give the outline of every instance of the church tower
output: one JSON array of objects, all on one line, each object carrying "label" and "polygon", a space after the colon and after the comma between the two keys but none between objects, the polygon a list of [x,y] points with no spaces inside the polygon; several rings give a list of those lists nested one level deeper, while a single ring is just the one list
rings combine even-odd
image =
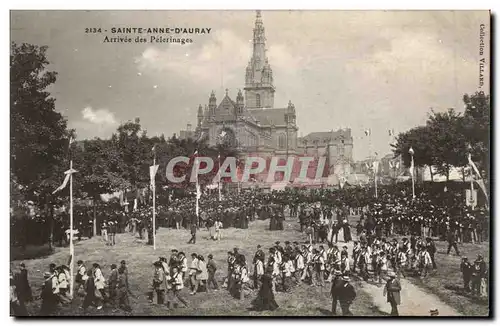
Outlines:
[{"label": "church tower", "polygon": [[266,38],[260,10],[258,10],[256,16],[255,27],[253,31],[253,53],[246,69],[245,86],[245,106],[250,109],[255,108],[274,108],[274,95],[275,89],[273,83],[273,74],[267,58],[265,44]]}]

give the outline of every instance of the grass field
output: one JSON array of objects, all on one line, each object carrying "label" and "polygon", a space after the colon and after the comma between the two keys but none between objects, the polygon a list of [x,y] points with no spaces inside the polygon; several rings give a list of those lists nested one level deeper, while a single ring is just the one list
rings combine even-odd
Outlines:
[{"label": "grass field", "polygon": [[[196,245],[186,244],[191,234],[186,230],[159,229],[157,236],[157,247],[155,251],[142,240],[127,233],[117,235],[117,244],[113,247],[106,246],[100,237],[75,243],[75,258],[84,260],[88,268],[94,261],[101,265],[105,278],[109,273],[110,265],[114,263],[119,264],[120,260],[126,259],[129,270],[129,279],[131,290],[135,296],[129,298],[133,309],[132,314],[146,316],[177,315],[215,316],[219,315],[236,316],[330,316],[331,302],[328,283],[324,288],[309,286],[302,284],[294,288],[291,293],[276,293],[276,299],[281,308],[273,312],[258,312],[250,311],[251,303],[257,292],[252,293],[242,301],[233,299],[225,290],[191,296],[185,288],[183,293],[190,304],[190,308],[179,308],[169,311],[163,306],[154,305],[149,303],[146,295],[149,289],[153,271],[152,263],[160,256],[169,256],[171,249],[175,248],[186,253],[190,262],[190,254],[194,252],[206,256],[213,254],[219,269],[216,276],[220,284],[225,276],[227,267],[226,262],[227,252],[235,247],[251,261],[258,243],[266,249],[279,239],[282,243],[286,240],[303,242],[307,239],[300,233],[296,221],[287,220],[284,231],[268,231],[268,221],[257,221],[250,224],[249,229],[233,229],[223,230],[224,238],[219,243],[208,239],[209,235],[206,229],[199,231]],[[425,279],[408,277],[407,280],[418,286],[426,292],[434,294],[441,300],[454,308],[465,316],[487,316],[489,308],[487,300],[479,301],[462,294],[462,277],[459,268],[461,256],[446,255],[447,243],[436,241],[438,251],[436,255],[438,270]],[[59,265],[67,262],[69,254],[68,248],[56,248],[55,252],[49,256],[41,249],[44,254],[39,258],[24,261],[30,273],[30,280],[34,293],[38,295],[43,279],[42,275],[52,261]],[[358,283],[354,277],[353,282],[358,295],[351,309],[355,316],[379,316],[385,314],[376,307],[371,296],[363,291],[363,283]],[[462,255],[467,255],[472,262],[479,252],[487,258],[489,254],[489,243],[476,245],[470,244],[458,245]],[[58,311],[60,315],[83,315],[83,311],[80,307],[84,298],[76,297],[70,305],[61,307]],[[90,315],[126,315],[121,311],[115,312],[106,307],[100,311],[89,309]],[[35,316],[38,312],[40,301],[28,305],[29,313]],[[30,254],[16,253],[16,257],[31,258],[38,250],[34,248],[29,250]],[[10,264],[17,265],[22,260],[13,260]],[[356,223],[354,218],[350,224]]]},{"label": "grass field", "polygon": [[[325,287],[313,287],[302,284],[294,288],[290,294],[276,293],[276,300],[280,306],[278,310],[271,312],[250,312],[251,302],[256,295],[255,291],[242,301],[234,299],[224,290],[208,293],[199,293],[191,297],[185,288],[183,293],[190,304],[190,308],[179,308],[169,311],[163,306],[149,304],[146,294],[152,279],[153,270],[152,263],[160,256],[168,257],[172,248],[185,252],[188,257],[193,252],[204,255],[213,254],[219,269],[216,276],[220,284],[228,269],[226,264],[227,252],[235,247],[251,261],[257,245],[261,244],[264,248],[268,248],[277,240],[302,241],[306,240],[298,230],[295,222],[285,223],[285,231],[268,231],[268,221],[257,221],[250,224],[249,229],[232,229],[224,230],[224,237],[221,242],[209,241],[207,229],[199,231],[197,243],[192,245],[186,243],[190,237],[188,230],[159,229],[157,236],[157,247],[155,252],[151,246],[145,245],[146,240],[141,240],[128,234],[117,234],[117,244],[113,247],[106,246],[99,236],[75,244],[75,260],[83,259],[88,267],[95,262],[100,264],[106,278],[112,263],[119,264],[120,260],[126,259],[129,270],[129,283],[134,297],[130,297],[133,315],[146,316],[177,315],[215,316],[219,315],[234,316],[330,316],[331,302],[328,283]],[[68,260],[68,249],[58,248],[52,256],[24,261],[30,273],[30,282],[35,295],[39,293],[43,279],[42,275],[50,263],[63,264]],[[355,316],[378,316],[383,314],[374,307],[371,297],[363,292],[354,280],[354,285],[357,290],[357,297],[351,309]],[[70,305],[60,307],[59,315],[83,315],[83,309],[79,308],[84,298],[76,297]],[[127,315],[123,311],[113,312],[111,308],[106,307],[101,310],[89,309],[89,315]],[[38,314],[40,301],[27,305],[31,315]],[[11,264],[17,264],[21,261],[12,261]]]}]

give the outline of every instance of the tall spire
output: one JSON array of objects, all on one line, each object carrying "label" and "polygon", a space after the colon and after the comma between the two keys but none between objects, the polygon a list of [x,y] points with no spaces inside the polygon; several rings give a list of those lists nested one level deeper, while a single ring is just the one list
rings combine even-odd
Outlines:
[{"label": "tall spire", "polygon": [[253,32],[253,51],[252,60],[256,65],[256,69],[261,70],[264,64],[267,60],[265,43],[266,41],[265,34],[265,30],[262,19],[260,10],[257,10],[256,17],[255,26]]},{"label": "tall spire", "polygon": [[245,84],[245,97],[246,107],[251,108],[270,108],[274,107],[274,95],[275,89],[273,83],[273,73],[266,54],[266,42],[265,31],[260,10],[256,10],[256,14],[255,25],[253,31],[253,49],[251,58],[246,69]]}]

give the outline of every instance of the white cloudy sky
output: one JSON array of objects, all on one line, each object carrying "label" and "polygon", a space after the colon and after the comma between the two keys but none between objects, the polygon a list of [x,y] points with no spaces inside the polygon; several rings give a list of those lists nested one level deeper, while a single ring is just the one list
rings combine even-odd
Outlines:
[{"label": "white cloudy sky", "polygon": [[[355,160],[368,156],[368,141],[362,131],[372,128],[372,150],[382,154],[389,153],[388,129],[402,131],[425,122],[430,107],[440,111],[452,107],[463,109],[461,99],[464,93],[472,93],[478,90],[479,60],[479,24],[489,25],[489,12],[453,11],[262,11],[266,32],[269,60],[274,72],[276,91],[275,107],[284,107],[290,99],[297,108],[299,132],[304,135],[310,132],[350,127],[353,131]],[[195,124],[198,104],[207,104],[210,92],[214,90],[219,101],[226,87],[234,99],[239,88],[243,88],[245,68],[251,53],[251,42],[255,11],[53,11],[25,12],[13,11],[11,15],[11,41],[48,45],[50,68],[58,72],[58,80],[51,90],[56,100],[56,107],[68,118],[70,126],[77,129],[78,138],[107,137],[123,122],[139,117],[148,134],[164,134],[169,137],[190,122]],[[212,34],[193,36],[194,43],[189,45],[145,44],[102,44],[102,35],[84,34],[85,27],[101,27],[127,27],[209,27]]]}]

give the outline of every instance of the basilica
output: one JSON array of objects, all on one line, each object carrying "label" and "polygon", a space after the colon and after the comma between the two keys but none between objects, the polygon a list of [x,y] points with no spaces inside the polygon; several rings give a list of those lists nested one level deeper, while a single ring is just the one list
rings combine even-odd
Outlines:
[{"label": "basilica", "polygon": [[275,107],[274,99],[276,90],[274,84],[273,72],[266,53],[266,45],[265,30],[260,10],[257,11],[253,36],[253,51],[245,72],[245,84],[243,90],[239,90],[233,101],[227,89],[222,99],[218,99],[212,90],[206,106],[199,105],[197,116],[197,124],[194,130],[181,131],[181,138],[190,137],[200,140],[205,140],[211,147],[222,143],[236,149],[243,156],[258,156],[266,158],[273,156],[285,157],[296,156],[327,156],[328,168],[329,173],[344,174],[351,173],[353,140],[350,129],[343,129],[335,131],[319,132],[310,133],[304,137],[298,137],[297,112],[293,102],[289,101],[286,105]]}]

